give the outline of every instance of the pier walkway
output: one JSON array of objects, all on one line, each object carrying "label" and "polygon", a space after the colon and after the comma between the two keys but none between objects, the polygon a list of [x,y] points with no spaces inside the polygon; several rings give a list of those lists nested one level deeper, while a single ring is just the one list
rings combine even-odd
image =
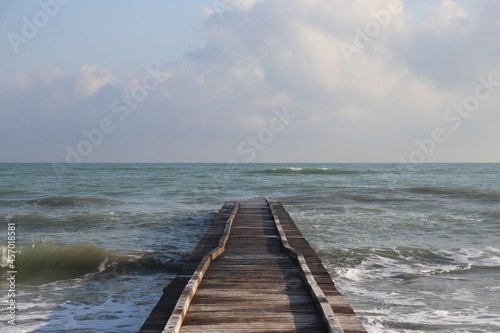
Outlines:
[{"label": "pier walkway", "polygon": [[163,295],[141,329],[141,333],[192,332],[326,332],[365,333],[366,331],[350,306],[341,296],[316,253],[305,239],[281,204],[263,199],[227,202],[215,218],[206,234],[174,280],[165,289]]}]

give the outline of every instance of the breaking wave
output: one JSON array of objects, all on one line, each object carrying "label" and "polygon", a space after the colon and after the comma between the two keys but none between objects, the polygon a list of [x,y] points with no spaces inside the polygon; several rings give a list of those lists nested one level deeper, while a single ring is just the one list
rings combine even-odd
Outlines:
[{"label": "breaking wave", "polygon": [[491,190],[487,190],[481,191],[476,189],[470,188],[461,188],[439,187],[426,186],[424,187],[415,187],[408,189],[409,192],[417,194],[430,195],[435,195],[451,197],[455,197],[475,199],[483,199],[487,200],[500,201],[500,192]]},{"label": "breaking wave", "polygon": [[[16,244],[15,269],[18,273],[18,280],[23,281],[34,279],[44,281],[53,281],[70,279],[92,273],[110,273],[129,274],[134,272],[139,273],[149,273],[157,271],[165,271],[174,270],[179,267],[180,262],[163,262],[156,253],[144,251],[138,251],[123,253],[113,250],[106,249],[89,243],[73,244],[66,244],[46,241],[29,244]],[[1,259],[0,264],[3,272],[8,270],[8,249],[7,244],[1,244],[0,249]]]},{"label": "breaking wave", "polygon": [[283,168],[276,168],[261,170],[253,171],[249,171],[249,173],[269,174],[286,175],[347,175],[359,174],[372,173],[376,173],[373,171],[359,171],[348,169],[330,168],[296,167],[285,167]]},{"label": "breaking wave", "polygon": [[110,199],[102,198],[93,198],[71,197],[49,197],[45,198],[32,200],[28,200],[26,203],[38,206],[51,207],[84,207],[88,206],[92,207],[99,206],[108,206],[116,203],[116,201]]},{"label": "breaking wave", "polygon": [[466,271],[475,271],[485,269],[500,270],[500,250],[495,248],[475,249],[438,250],[421,248],[403,247],[396,248],[380,248],[376,249],[370,248],[340,249],[327,253],[320,253],[325,260],[339,275],[348,279],[360,281],[365,280],[388,278],[407,280],[422,276],[437,275],[459,274]]}]

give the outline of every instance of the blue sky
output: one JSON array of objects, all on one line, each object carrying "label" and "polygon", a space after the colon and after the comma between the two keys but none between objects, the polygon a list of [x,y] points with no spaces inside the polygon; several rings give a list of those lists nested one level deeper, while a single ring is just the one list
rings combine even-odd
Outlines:
[{"label": "blue sky", "polygon": [[[124,1],[116,0],[104,1],[92,0],[82,1],[75,0],[61,6],[57,16],[41,29],[38,35],[30,41],[16,57],[7,54],[9,62],[2,62],[2,72],[10,74],[33,67],[59,67],[65,69],[79,68],[83,64],[92,63],[104,67],[139,66],[169,59],[180,60],[189,51],[204,44],[200,32],[203,17],[202,13],[203,1]],[[37,1],[3,1],[0,5],[4,31],[20,31],[22,27],[21,17],[29,17],[41,9]],[[10,47],[8,38],[3,38],[1,48],[7,51]]]},{"label": "blue sky", "polygon": [[[371,1],[317,0],[195,0],[191,1],[67,0],[13,1],[0,1],[0,99],[0,162],[396,162],[500,162],[498,125],[500,121],[497,109],[500,93],[499,53],[500,4],[492,0],[462,1],[454,0],[375,0]],[[38,18],[37,33],[26,35],[26,24],[34,24]]]}]

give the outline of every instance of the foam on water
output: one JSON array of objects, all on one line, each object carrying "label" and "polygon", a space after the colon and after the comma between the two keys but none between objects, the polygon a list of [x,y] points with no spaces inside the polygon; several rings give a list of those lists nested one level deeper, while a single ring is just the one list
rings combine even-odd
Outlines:
[{"label": "foam on water", "polygon": [[[353,252],[357,254],[359,264],[345,262],[344,268],[338,266],[343,261],[330,258],[327,262],[327,266],[332,272],[339,288],[355,306],[357,313],[362,316],[369,332],[442,332],[446,331],[470,332],[470,327],[475,327],[477,332],[494,332],[500,328],[500,307],[497,301],[487,297],[498,290],[495,277],[500,273],[500,257],[496,248],[431,251],[415,249],[402,248],[398,249],[365,249],[343,250],[335,255],[352,258]],[[494,269],[488,275],[476,273],[482,269]],[[379,304],[374,309],[373,304]],[[338,265],[328,264],[335,262]]]},{"label": "foam on water", "polygon": [[466,264],[470,266],[492,268],[500,268],[500,253],[497,249],[489,247],[482,250],[474,249],[460,249],[456,251],[442,251],[443,254],[448,256],[455,261]]},{"label": "foam on water", "polygon": [[[416,165],[411,170],[399,164],[241,164],[229,166],[222,164],[68,165],[64,169],[38,163],[34,165],[0,165],[0,220],[16,224],[16,237],[23,274],[32,273],[32,278],[19,277],[19,312],[18,331],[63,332],[136,332],[162,294],[162,289],[197,244],[217,210],[226,200],[266,196],[281,201],[320,256],[335,280],[336,285],[361,317],[369,332],[498,332],[500,303],[497,299],[500,256],[498,227],[500,223],[500,165]],[[6,256],[2,253],[2,264],[6,265]]]},{"label": "foam on water", "polygon": [[369,311],[365,323],[370,333],[385,333],[390,332],[399,333],[404,332],[411,333],[420,332],[424,333],[433,332],[451,332],[470,333],[472,332],[485,333],[497,332],[500,327],[500,315],[491,312],[483,308],[477,309],[455,310],[451,311],[443,310],[434,310],[423,307],[419,309],[404,313],[396,313],[391,310],[382,311],[375,309]]},{"label": "foam on water", "polygon": [[115,332],[137,332],[145,319],[160,297],[163,287],[172,279],[174,275],[156,274],[147,275],[131,276],[124,275],[116,277],[107,276],[98,278],[90,275],[76,279],[56,282],[40,285],[36,288],[30,287],[24,287],[17,297],[18,311],[18,318],[16,326],[8,331],[13,333],[22,332]]},{"label": "foam on water", "polygon": [[[281,167],[279,168],[273,168],[261,170],[254,171],[250,171],[250,173],[255,173],[275,175],[352,175],[362,173],[357,170],[339,168],[319,167]],[[373,173],[375,172],[370,170],[368,171],[364,171],[364,173]]]}]

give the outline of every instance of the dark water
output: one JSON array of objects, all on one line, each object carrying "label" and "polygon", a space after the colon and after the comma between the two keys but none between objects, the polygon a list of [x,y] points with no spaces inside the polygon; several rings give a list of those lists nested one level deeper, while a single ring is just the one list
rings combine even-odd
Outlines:
[{"label": "dark water", "polygon": [[161,294],[161,290],[171,279],[207,229],[211,219],[225,201],[239,198],[268,197],[281,200],[306,237],[318,252],[339,288],[360,316],[369,332],[500,332],[500,228],[500,164],[434,164],[408,167],[397,164],[94,164],[86,165],[0,164],[0,216],[4,230],[0,239],[2,255],[2,306],[7,308],[7,223],[14,223],[16,228],[16,328],[7,327],[7,311],[0,325],[0,331],[11,332],[133,332],[138,330]]}]

